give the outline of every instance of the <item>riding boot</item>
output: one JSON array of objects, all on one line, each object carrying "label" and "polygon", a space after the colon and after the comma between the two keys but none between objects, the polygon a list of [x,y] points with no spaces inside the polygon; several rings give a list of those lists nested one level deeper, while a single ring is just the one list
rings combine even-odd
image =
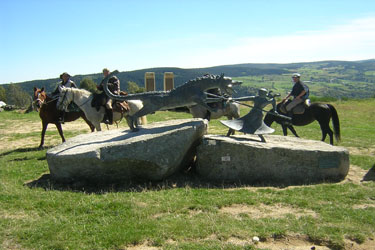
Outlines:
[{"label": "riding boot", "polygon": [[113,110],[111,109],[109,109],[108,116],[109,124],[112,125],[113,123]]},{"label": "riding boot", "polygon": [[105,125],[106,124],[112,125],[113,123],[113,113],[112,109],[107,109],[107,108],[105,109],[106,113],[104,121]]}]

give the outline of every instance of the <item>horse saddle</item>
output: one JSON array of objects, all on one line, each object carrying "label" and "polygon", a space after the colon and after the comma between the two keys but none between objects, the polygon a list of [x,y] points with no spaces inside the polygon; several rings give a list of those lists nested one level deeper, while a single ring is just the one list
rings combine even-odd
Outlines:
[{"label": "horse saddle", "polygon": [[[292,113],[295,114],[302,114],[306,111],[304,110],[311,105],[310,100],[311,99],[306,99],[305,101],[297,105],[292,109]],[[291,101],[289,99],[285,104],[281,105],[280,109],[282,113],[287,114],[286,107]]]},{"label": "horse saddle", "polygon": [[118,101],[114,102],[113,106],[113,110],[114,112],[118,112],[122,114],[129,111],[130,109],[130,108],[127,102],[125,101],[119,102],[121,101]]},{"label": "horse saddle", "polygon": [[[99,108],[103,106],[105,107],[108,97],[106,96],[105,92],[100,92],[102,93],[94,93],[93,98],[91,104],[91,106],[96,108],[97,112],[98,111],[101,109]],[[116,112],[123,113],[129,111],[130,108],[129,107],[128,103],[125,101],[119,102],[121,101],[114,101],[112,107],[113,107],[113,111]],[[120,91],[120,95],[125,96],[127,95],[127,92],[123,91]]]}]

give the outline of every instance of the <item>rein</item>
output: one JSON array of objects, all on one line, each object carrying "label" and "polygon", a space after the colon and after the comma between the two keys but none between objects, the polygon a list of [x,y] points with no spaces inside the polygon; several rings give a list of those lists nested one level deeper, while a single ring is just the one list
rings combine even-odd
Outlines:
[{"label": "rein", "polygon": [[51,100],[47,102],[44,102],[43,100],[42,104],[47,104],[52,102],[58,99],[60,97],[55,97],[57,98],[54,98]]},{"label": "rein", "polygon": [[240,101],[236,101],[236,98],[227,98],[223,96],[220,96],[213,94],[205,92],[206,94],[220,99],[225,99],[223,100],[229,101],[240,104],[241,105],[248,107],[257,109],[262,111],[268,114],[269,114],[283,118],[289,120],[291,120],[291,118],[287,116],[285,116],[281,114],[270,111],[265,110],[260,108],[254,107],[254,106],[239,102]]},{"label": "rein", "polygon": [[[94,95],[90,95],[86,101],[80,105],[75,104],[79,107],[77,108],[80,108],[91,100],[92,100],[93,96]],[[62,100],[62,104],[64,102],[66,97],[67,91],[65,91],[64,96]],[[72,99],[72,101],[70,102],[74,102],[74,91],[72,91],[72,96],[73,94]]]}]

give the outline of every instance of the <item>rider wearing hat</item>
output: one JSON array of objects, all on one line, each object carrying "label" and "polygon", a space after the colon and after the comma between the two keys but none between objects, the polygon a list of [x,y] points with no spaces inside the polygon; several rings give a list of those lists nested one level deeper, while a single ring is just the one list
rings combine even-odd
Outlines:
[{"label": "rider wearing hat", "polygon": [[[77,88],[76,84],[70,78],[71,76],[66,72],[65,72],[60,75],[61,83],[60,81],[56,89],[52,92],[52,96],[60,95],[62,88],[67,87]],[[65,111],[59,111],[58,116],[58,122],[63,123],[64,123],[64,119]]]},{"label": "rider wearing hat", "polygon": [[62,88],[65,87],[70,87],[77,88],[76,84],[70,78],[71,76],[66,72],[65,72],[60,75],[61,83],[60,81],[56,89],[52,92],[52,96],[60,94]]},{"label": "rider wearing hat", "polygon": [[[115,76],[111,76],[108,80],[108,88],[110,91],[116,95],[120,95],[120,80]],[[109,124],[113,124],[113,110],[112,106],[113,100],[107,96],[105,107],[106,113],[106,118],[104,122],[104,123]],[[110,73],[109,69],[105,68],[104,67],[103,72],[104,78],[98,86],[97,85],[98,90],[103,91],[104,89],[104,80]]]},{"label": "rider wearing hat", "polygon": [[285,108],[288,116],[292,117],[292,109],[298,105],[299,104],[303,102],[308,98],[309,94],[309,90],[307,86],[301,81],[300,80],[300,74],[295,72],[292,76],[292,80],[294,83],[292,90],[282,101],[283,105],[290,96],[293,96],[293,101],[288,104],[287,104]]}]

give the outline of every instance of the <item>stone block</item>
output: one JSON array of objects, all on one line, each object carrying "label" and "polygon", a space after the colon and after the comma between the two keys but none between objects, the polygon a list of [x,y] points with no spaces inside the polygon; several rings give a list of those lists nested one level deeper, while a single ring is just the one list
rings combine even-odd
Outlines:
[{"label": "stone block", "polygon": [[237,135],[229,137],[214,135],[206,135],[197,150],[197,171],[199,175],[209,180],[235,182],[258,183],[299,184],[304,183],[318,182],[326,180],[331,180],[338,181],[344,179],[348,172],[349,168],[349,153],[345,148],[335,146],[319,141],[309,140],[286,136],[265,135],[266,143],[260,142],[260,137],[253,135]]},{"label": "stone block", "polygon": [[141,128],[139,132],[132,132],[129,130],[112,130],[83,134],[69,139],[65,142],[47,151],[47,160],[52,178],[57,181],[62,182],[78,181],[82,180],[96,182],[118,182],[137,179],[154,181],[161,180],[173,174],[183,168],[185,164],[191,163],[195,154],[196,145],[201,141],[201,137],[207,132],[207,121],[200,119],[184,119],[182,120],[173,120],[149,124]]}]

